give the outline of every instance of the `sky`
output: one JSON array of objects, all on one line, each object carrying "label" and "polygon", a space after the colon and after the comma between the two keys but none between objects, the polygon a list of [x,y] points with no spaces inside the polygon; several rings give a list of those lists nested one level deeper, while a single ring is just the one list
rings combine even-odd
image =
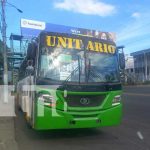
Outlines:
[{"label": "sky", "polygon": [[[150,0],[128,0],[124,1],[118,0],[7,0],[7,1],[23,11],[23,13],[19,13],[16,9],[12,7],[8,4],[6,6],[6,11],[7,33],[7,37],[9,37],[11,33],[20,34],[20,19],[22,18],[40,21],[57,24],[70,26],[97,30],[102,31],[115,32],[117,37],[117,44],[118,46],[122,45],[126,46],[124,50],[126,54],[128,54],[136,51],[150,48]],[[9,40],[6,41],[9,42]]]}]

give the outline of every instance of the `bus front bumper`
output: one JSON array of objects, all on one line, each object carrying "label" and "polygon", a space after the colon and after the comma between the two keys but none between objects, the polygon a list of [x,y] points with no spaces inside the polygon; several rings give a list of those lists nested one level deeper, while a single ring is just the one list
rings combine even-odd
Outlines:
[{"label": "bus front bumper", "polygon": [[[97,116],[92,117],[81,115],[73,115],[68,112],[66,112],[58,110],[57,111],[54,109],[48,107],[44,107],[43,114],[36,114],[34,119],[35,121],[33,127],[34,129],[39,130],[57,129],[61,129],[78,128],[93,128],[109,126],[115,126],[120,124],[121,123],[122,113],[122,104],[120,104],[118,105],[108,109],[99,111],[96,115]],[[43,106],[39,106],[37,107],[41,107]],[[85,113],[83,112],[82,112],[83,114]]]}]

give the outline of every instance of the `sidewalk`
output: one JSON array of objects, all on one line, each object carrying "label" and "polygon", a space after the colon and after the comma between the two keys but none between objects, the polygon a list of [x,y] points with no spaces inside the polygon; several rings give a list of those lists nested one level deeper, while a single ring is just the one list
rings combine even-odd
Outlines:
[{"label": "sidewalk", "polygon": [[12,117],[0,117],[0,150],[18,150],[18,148],[17,144],[15,140],[15,131],[14,122],[14,118]]}]

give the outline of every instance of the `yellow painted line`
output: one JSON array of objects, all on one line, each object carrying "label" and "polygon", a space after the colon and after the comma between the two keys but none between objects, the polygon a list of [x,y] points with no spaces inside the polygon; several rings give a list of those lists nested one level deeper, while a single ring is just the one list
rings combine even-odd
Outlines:
[{"label": "yellow painted line", "polygon": [[127,95],[140,96],[146,96],[150,97],[150,94],[137,93],[124,93],[122,94]]}]

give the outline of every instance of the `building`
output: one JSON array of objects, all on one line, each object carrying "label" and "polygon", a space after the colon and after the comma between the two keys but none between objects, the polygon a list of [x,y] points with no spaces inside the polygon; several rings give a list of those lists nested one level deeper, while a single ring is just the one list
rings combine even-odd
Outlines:
[{"label": "building", "polygon": [[125,55],[125,82],[129,84],[134,84],[135,80],[134,65],[134,60],[133,56],[127,55]]},{"label": "building", "polygon": [[141,82],[150,81],[150,49],[146,49],[144,50],[139,51],[132,53],[131,52],[131,56],[133,56],[134,62],[134,69],[135,75],[137,82]]},{"label": "building", "polygon": [[125,69],[127,73],[133,73],[134,71],[134,60],[133,56],[127,55],[125,55]]}]

